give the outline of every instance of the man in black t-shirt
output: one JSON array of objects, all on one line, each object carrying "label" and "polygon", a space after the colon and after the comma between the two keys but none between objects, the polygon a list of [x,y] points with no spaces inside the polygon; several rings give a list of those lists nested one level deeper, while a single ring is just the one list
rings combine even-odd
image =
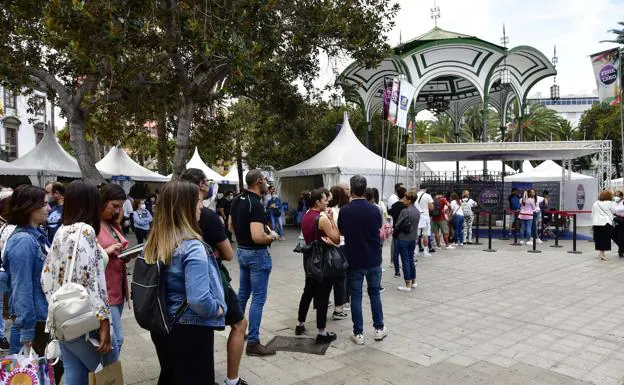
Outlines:
[{"label": "man in black t-shirt", "polygon": [[227,190],[222,198],[218,200],[216,210],[217,208],[217,212],[222,219],[225,226],[226,231],[228,239],[232,242],[232,234],[229,230],[229,225],[228,221],[231,210],[231,204],[233,197],[233,193],[231,190]]},{"label": "man in black t-shirt", "polygon": [[[396,224],[401,211],[407,207],[404,203],[404,199],[406,192],[406,188],[401,186],[402,187],[397,188],[396,193],[399,200],[393,204],[390,208],[389,212],[393,220],[393,224]],[[399,247],[398,242],[398,238],[393,235],[392,260],[395,272],[395,277],[400,277]]]},{"label": "man in black t-shirt", "polygon": [[261,344],[259,335],[263,309],[267,295],[269,276],[272,269],[272,261],[267,247],[278,238],[278,234],[266,227],[267,219],[262,197],[268,190],[267,180],[260,170],[250,170],[246,177],[248,189],[234,199],[232,203],[230,217],[228,221],[230,230],[235,234],[238,245],[237,254],[240,270],[239,300],[244,314],[250,295],[251,299],[249,318],[248,342],[246,350],[247,355],[265,356],[275,354],[275,351],[269,350]]},{"label": "man in black t-shirt", "polygon": [[[225,324],[231,327],[230,333],[227,344],[227,384],[247,385],[246,381],[240,378],[238,374],[244,345],[244,337],[247,327],[247,323],[240,305],[237,294],[229,284],[223,286],[227,307],[227,312],[225,316]],[[230,281],[229,273],[223,264],[223,260],[230,261],[234,258],[230,242],[227,237],[225,228],[218,215],[213,210],[203,207],[200,214],[199,226],[202,232],[203,240],[214,250],[222,274]],[[192,168],[185,170],[179,178],[198,185],[201,191],[207,196],[209,187],[205,174],[199,169]]]}]

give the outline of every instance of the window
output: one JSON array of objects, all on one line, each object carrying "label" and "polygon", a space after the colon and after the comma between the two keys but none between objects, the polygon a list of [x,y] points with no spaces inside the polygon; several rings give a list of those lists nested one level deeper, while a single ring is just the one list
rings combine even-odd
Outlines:
[{"label": "window", "polygon": [[40,144],[39,143],[43,138],[45,131],[45,127],[44,123],[40,122],[34,125],[35,135],[36,140],[36,144]]},{"label": "window", "polygon": [[43,116],[45,117],[46,106],[45,102],[45,98],[41,96],[35,96],[34,99],[33,104],[34,102],[33,108],[35,116]]},{"label": "window", "polygon": [[4,148],[6,153],[7,153],[8,161],[11,161],[17,159],[18,151],[18,133],[19,127],[21,123],[17,118],[9,117],[4,119],[3,123],[5,130],[5,144]]},{"label": "window", "polygon": [[14,93],[10,90],[6,88],[4,90],[4,104],[5,108],[9,108],[14,109],[16,108],[16,97]]}]

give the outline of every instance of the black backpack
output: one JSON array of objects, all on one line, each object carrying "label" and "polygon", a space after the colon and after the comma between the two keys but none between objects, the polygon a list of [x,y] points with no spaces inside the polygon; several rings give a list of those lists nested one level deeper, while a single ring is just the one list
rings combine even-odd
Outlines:
[{"label": "black backpack", "polygon": [[176,312],[173,319],[169,319],[167,310],[166,299],[166,289],[164,279],[164,265],[159,260],[154,264],[148,264],[145,260],[143,254],[136,258],[132,276],[131,289],[131,298],[133,302],[134,315],[140,327],[156,334],[163,335],[168,335],[171,331],[174,324],[187,309],[188,305],[186,300]]},{"label": "black backpack", "polygon": [[442,214],[440,202],[439,198],[435,198],[433,203],[434,207],[430,212],[430,214],[432,217],[436,217],[441,215]]}]

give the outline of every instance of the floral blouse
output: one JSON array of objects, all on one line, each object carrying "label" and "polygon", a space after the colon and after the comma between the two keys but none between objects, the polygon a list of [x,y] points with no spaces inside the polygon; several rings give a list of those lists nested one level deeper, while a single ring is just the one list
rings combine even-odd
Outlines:
[{"label": "floral blouse", "polygon": [[[3,250],[6,243],[8,239],[13,233],[15,230],[17,226],[8,224],[4,223],[6,224],[1,225],[0,228],[0,250]],[[2,253],[2,257],[3,255],[5,253]]]},{"label": "floral blouse", "polygon": [[[97,319],[104,320],[110,318],[110,311],[101,249],[98,245],[95,231],[90,225],[82,223],[76,223],[68,226],[63,226],[59,228],[44,263],[41,281],[42,287],[48,301],[50,301],[52,294],[58,290],[64,283],[66,271],[70,265],[75,243],[78,239],[78,246],[76,252],[75,270],[72,277],[72,282],[82,285],[87,290]],[[82,231],[78,234],[81,227]]]}]

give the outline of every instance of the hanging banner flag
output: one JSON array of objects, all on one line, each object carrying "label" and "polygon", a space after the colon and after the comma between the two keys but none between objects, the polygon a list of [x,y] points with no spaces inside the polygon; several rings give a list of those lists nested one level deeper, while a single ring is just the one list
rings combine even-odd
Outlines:
[{"label": "hanging banner flag", "polygon": [[398,78],[394,78],[392,86],[392,94],[389,106],[388,118],[386,119],[393,124],[397,124],[398,106],[399,102],[400,86],[400,81]]},{"label": "hanging banner flag", "polygon": [[595,75],[599,98],[602,103],[606,103],[613,106],[619,104],[621,94],[620,87],[622,83],[620,79],[621,76],[620,57],[618,48],[598,53],[590,56]]},{"label": "hanging banner flag", "polygon": [[382,96],[384,100],[383,103],[383,114],[382,118],[383,120],[387,120],[392,93],[392,79],[384,78],[384,85],[383,92]]},{"label": "hanging banner flag", "polygon": [[397,120],[396,124],[400,127],[407,128],[407,122],[409,109],[414,95],[417,88],[405,81],[401,83],[400,89],[399,102],[398,107]]}]

